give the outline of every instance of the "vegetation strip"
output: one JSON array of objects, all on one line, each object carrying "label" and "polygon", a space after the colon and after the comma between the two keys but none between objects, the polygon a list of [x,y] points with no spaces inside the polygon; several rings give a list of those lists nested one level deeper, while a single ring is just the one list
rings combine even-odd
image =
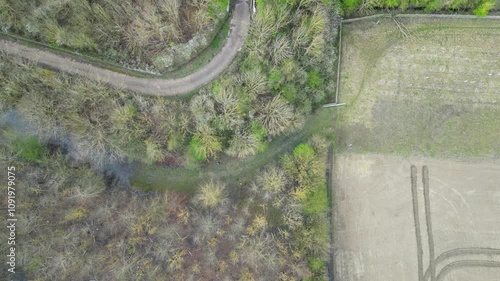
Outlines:
[{"label": "vegetation strip", "polygon": [[334,240],[333,225],[334,227],[333,214],[333,181],[332,176],[333,178],[334,164],[334,158],[333,145],[330,145],[328,151],[326,171],[327,196],[328,198],[328,210],[329,232],[329,240],[328,261],[328,265],[327,269],[329,281],[334,281],[334,258],[333,254]]},{"label": "vegetation strip", "polygon": [[250,16],[248,3],[244,0],[238,0],[234,8],[230,32],[228,37],[220,52],[205,66],[194,73],[182,78],[176,79],[165,79],[143,78],[133,77],[129,75],[100,68],[87,63],[82,63],[45,51],[11,42],[4,40],[0,40],[0,49],[8,54],[17,55],[25,59],[32,60],[46,66],[100,81],[128,90],[148,95],[170,96],[188,93],[210,82],[220,75],[230,64],[242,47],[248,34],[250,22]]},{"label": "vegetation strip", "polygon": [[384,17],[393,17],[416,18],[446,18],[467,19],[496,19],[496,20],[500,19],[500,16],[496,16],[496,15],[480,17],[472,15],[460,15],[438,14],[398,14],[393,16],[393,15],[386,13],[382,14],[379,14],[368,16],[349,19],[342,20],[342,23],[347,23],[360,21],[364,20],[377,18]]},{"label": "vegetation strip", "polygon": [[339,40],[338,45],[339,43],[338,50],[338,58],[337,67],[338,65],[337,72],[336,92],[335,99],[335,103],[337,104],[339,103],[338,99],[339,95],[340,77],[341,64],[342,52],[341,54],[342,46],[342,21],[340,22],[339,31]]}]

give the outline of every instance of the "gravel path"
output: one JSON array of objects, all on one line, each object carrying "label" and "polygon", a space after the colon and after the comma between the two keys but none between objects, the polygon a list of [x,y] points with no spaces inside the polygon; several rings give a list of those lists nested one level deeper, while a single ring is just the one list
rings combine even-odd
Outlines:
[{"label": "gravel path", "polygon": [[31,60],[48,67],[108,83],[114,86],[135,92],[148,95],[173,96],[188,93],[210,82],[220,75],[230,64],[242,47],[248,34],[250,22],[250,13],[248,0],[236,0],[234,9],[230,25],[229,35],[219,53],[205,66],[190,75],[177,79],[145,78],[135,77],[105,69],[100,68],[85,62],[76,60],[49,52],[9,41],[0,39],[0,50],[10,55],[16,55],[26,59]]}]

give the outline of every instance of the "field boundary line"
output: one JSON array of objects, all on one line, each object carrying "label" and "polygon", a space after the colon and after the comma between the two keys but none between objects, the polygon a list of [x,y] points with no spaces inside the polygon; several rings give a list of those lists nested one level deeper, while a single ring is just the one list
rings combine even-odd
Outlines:
[{"label": "field boundary line", "polygon": [[342,57],[342,20],[340,21],[339,30],[339,40],[338,45],[339,43],[338,54],[338,64],[337,75],[336,90],[335,103],[337,104],[339,103],[338,99],[339,95],[340,83],[341,61]]},{"label": "field boundary line", "polygon": [[444,14],[401,14],[393,15],[386,13],[382,13],[384,14],[379,14],[361,17],[349,19],[342,20],[342,23],[347,23],[360,21],[364,20],[373,19],[384,17],[390,17],[413,18],[445,18],[466,19],[487,19],[500,20],[500,16],[496,15],[492,15],[483,17],[479,17],[474,15],[466,15]]},{"label": "field boundary line", "polygon": [[487,19],[500,20],[500,16],[493,15],[491,16],[480,17],[473,15],[458,15],[438,14],[398,14],[393,17],[410,18],[446,18],[467,19]]},{"label": "field boundary line", "polygon": [[342,20],[343,23],[347,23],[359,21],[367,19],[371,19],[383,17],[387,16],[389,14],[382,13],[384,14],[378,14],[374,15],[366,16],[355,18]]},{"label": "field boundary line", "polygon": [[329,235],[328,264],[327,268],[328,278],[329,281],[335,281],[334,274],[334,257],[333,255],[334,239],[333,202],[333,180],[332,178],[334,174],[334,159],[333,144],[331,144],[328,150],[327,163],[326,172],[325,170],[326,178],[327,191],[328,203],[328,208],[329,230]]}]

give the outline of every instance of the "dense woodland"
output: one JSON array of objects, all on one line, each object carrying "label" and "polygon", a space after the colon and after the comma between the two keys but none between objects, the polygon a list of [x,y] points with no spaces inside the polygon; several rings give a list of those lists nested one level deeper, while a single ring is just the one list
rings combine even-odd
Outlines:
[{"label": "dense woodland", "polygon": [[[260,169],[252,181],[243,185],[225,183],[216,178],[208,178],[194,193],[169,191],[160,193],[137,191],[128,181],[127,163],[141,162],[152,165],[169,165],[169,159],[176,159],[174,168],[202,169],[203,163],[227,157],[239,159],[266,152],[268,142],[282,134],[289,134],[301,127],[307,117],[334,93],[336,23],[334,19],[337,9],[333,2],[319,0],[297,1],[275,1],[259,2],[259,12],[253,20],[247,43],[237,59],[222,77],[190,96],[175,98],[145,97],[90,80],[41,68],[21,59],[0,55],[0,166],[15,165],[18,171],[18,242],[18,276],[30,280],[298,280],[325,280],[328,239],[327,201],[325,175],[326,152],[332,141],[316,135]],[[12,5],[11,1],[2,1],[0,5]]]},{"label": "dense woodland", "polygon": [[[325,280],[325,263],[328,246],[327,198],[324,173],[327,149],[330,143],[321,137],[313,137],[308,144],[301,144],[277,163],[266,166],[249,186],[228,186],[214,179],[208,179],[195,194],[172,192],[144,194],[126,187],[116,178],[102,177],[87,165],[70,157],[59,147],[42,145],[35,137],[21,133],[8,125],[3,124],[1,129],[0,162],[1,167],[15,166],[17,171],[17,217],[19,221],[17,236],[17,270],[19,279],[36,280],[239,280]],[[7,243],[1,243],[2,251],[6,251]]]},{"label": "dense woodland", "polygon": [[225,19],[228,0],[146,0],[142,1],[124,0],[44,0],[38,1],[16,0],[0,0],[0,27],[2,31],[20,35],[56,46],[82,52],[132,67],[147,67],[151,69],[160,70],[178,62],[178,58],[185,56],[184,62],[209,45],[217,26]]}]

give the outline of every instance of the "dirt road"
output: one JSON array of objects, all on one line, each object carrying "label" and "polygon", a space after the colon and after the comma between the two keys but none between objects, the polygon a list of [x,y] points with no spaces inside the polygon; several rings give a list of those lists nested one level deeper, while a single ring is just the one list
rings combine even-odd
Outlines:
[{"label": "dirt road", "polygon": [[10,55],[16,55],[26,59],[31,60],[48,67],[83,76],[92,79],[96,79],[114,86],[135,92],[150,95],[170,96],[188,93],[210,82],[220,75],[230,64],[242,47],[248,34],[250,22],[250,14],[248,0],[237,0],[234,9],[230,25],[229,35],[220,51],[207,65],[195,72],[185,77],[177,79],[145,78],[135,77],[120,73],[100,68],[85,62],[75,60],[46,51],[4,40],[0,40],[0,50]]}]

